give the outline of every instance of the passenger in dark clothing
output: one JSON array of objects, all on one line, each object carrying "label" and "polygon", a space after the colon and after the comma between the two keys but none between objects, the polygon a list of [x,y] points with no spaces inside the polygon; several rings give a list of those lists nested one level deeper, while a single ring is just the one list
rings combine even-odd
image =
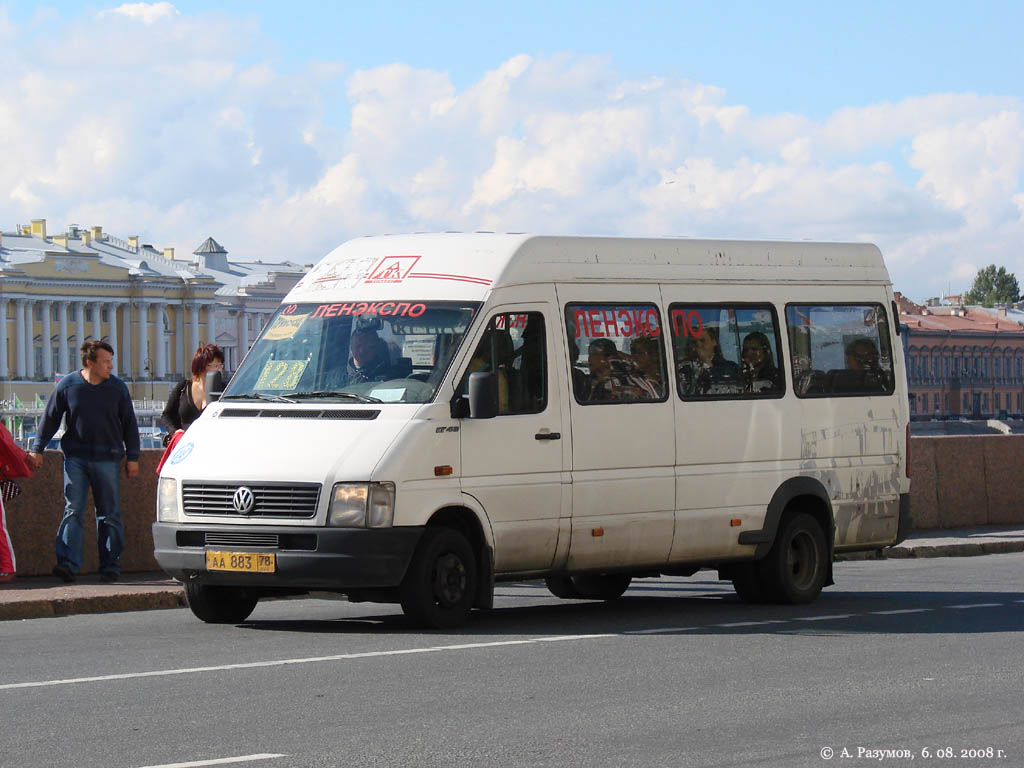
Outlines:
[{"label": "passenger in dark clothing", "polygon": [[740,366],[724,357],[719,344],[718,332],[716,328],[704,327],[701,336],[687,338],[684,360],[679,364],[677,372],[679,389],[684,396],[701,396],[738,393],[742,391],[741,371]]},{"label": "passenger in dark clothing", "polygon": [[83,559],[83,515],[90,486],[95,501],[101,580],[116,581],[120,573],[120,557],[123,550],[123,530],[120,511],[120,463],[126,458],[125,471],[129,478],[137,477],[139,471],[140,439],[135,413],[127,385],[112,374],[113,348],[105,342],[92,339],[81,346],[83,369],[64,377],[51,394],[29,458],[34,470],[42,466],[44,447],[57,431],[63,418],[66,426],[61,442],[64,459],[65,512],[58,530],[56,545],[57,564],[52,573],[66,582],[74,581]]},{"label": "passenger in dark clothing", "polygon": [[782,392],[782,375],[780,369],[775,365],[770,344],[767,336],[761,332],[751,332],[744,338],[742,347],[741,358],[744,380],[744,391],[752,393]]}]

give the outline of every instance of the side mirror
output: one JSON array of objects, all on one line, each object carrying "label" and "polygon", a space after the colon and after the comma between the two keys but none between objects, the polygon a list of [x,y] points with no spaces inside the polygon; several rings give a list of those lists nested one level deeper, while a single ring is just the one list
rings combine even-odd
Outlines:
[{"label": "side mirror", "polygon": [[494,418],[498,413],[498,386],[496,376],[490,372],[475,372],[470,374],[468,381],[469,416],[473,419],[487,419]]},{"label": "side mirror", "polygon": [[224,381],[222,371],[207,371],[205,377],[205,385],[206,399],[208,403],[216,402],[220,397],[224,389]]}]

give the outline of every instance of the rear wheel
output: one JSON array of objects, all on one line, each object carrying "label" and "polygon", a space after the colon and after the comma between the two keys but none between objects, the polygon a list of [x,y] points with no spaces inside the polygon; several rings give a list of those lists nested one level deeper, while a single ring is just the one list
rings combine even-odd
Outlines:
[{"label": "rear wheel", "polygon": [[580,574],[572,577],[572,583],[581,598],[585,599],[602,600],[608,601],[618,599],[624,593],[631,583],[631,576],[627,574]]},{"label": "rear wheel", "polygon": [[799,513],[784,519],[772,548],[767,556],[756,565],[762,588],[772,601],[797,604],[811,602],[818,597],[826,579],[828,550],[821,527],[814,517],[806,513]]},{"label": "rear wheel", "polygon": [[426,529],[400,588],[400,600],[404,613],[416,623],[435,628],[452,628],[460,625],[466,621],[472,608],[477,588],[477,566],[472,548],[462,533],[450,528],[439,527]]},{"label": "rear wheel", "polygon": [[195,616],[204,622],[218,624],[237,624],[247,619],[258,603],[258,597],[250,594],[242,588],[238,587],[207,585],[193,582],[185,582],[184,589],[187,604]]}]

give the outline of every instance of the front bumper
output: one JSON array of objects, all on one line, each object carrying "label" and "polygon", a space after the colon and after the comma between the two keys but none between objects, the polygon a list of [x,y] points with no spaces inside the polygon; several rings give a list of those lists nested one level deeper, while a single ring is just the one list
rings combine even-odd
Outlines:
[{"label": "front bumper", "polygon": [[[173,523],[153,523],[154,553],[158,564],[171,576],[182,581],[199,581],[206,584],[309,590],[316,589],[344,591],[348,589],[389,588],[400,584],[423,531],[423,527],[399,527],[376,529],[317,528],[289,526],[206,525],[185,525]],[[275,573],[243,573],[206,570],[206,554],[208,550],[275,554],[276,568]],[[245,542],[247,536],[277,538],[277,546],[254,546]],[[206,542],[207,534],[218,540],[216,544]]]}]

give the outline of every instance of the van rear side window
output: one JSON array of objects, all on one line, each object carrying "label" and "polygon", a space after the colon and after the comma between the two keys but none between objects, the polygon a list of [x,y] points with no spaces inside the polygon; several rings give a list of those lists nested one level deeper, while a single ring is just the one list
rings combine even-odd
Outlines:
[{"label": "van rear side window", "polygon": [[565,309],[569,357],[574,394],[578,402],[585,405],[600,404],[662,402],[667,399],[667,381],[660,315],[656,306],[649,304],[568,304]]},{"label": "van rear side window", "polygon": [[795,390],[799,397],[863,396],[892,394],[895,388],[889,324],[882,304],[841,304],[823,305],[791,304],[786,306],[786,312]]},{"label": "van rear side window", "polygon": [[672,304],[669,313],[679,394],[685,400],[770,398],[783,396],[785,385],[781,364],[779,327],[774,307],[770,305],[694,305]]}]

